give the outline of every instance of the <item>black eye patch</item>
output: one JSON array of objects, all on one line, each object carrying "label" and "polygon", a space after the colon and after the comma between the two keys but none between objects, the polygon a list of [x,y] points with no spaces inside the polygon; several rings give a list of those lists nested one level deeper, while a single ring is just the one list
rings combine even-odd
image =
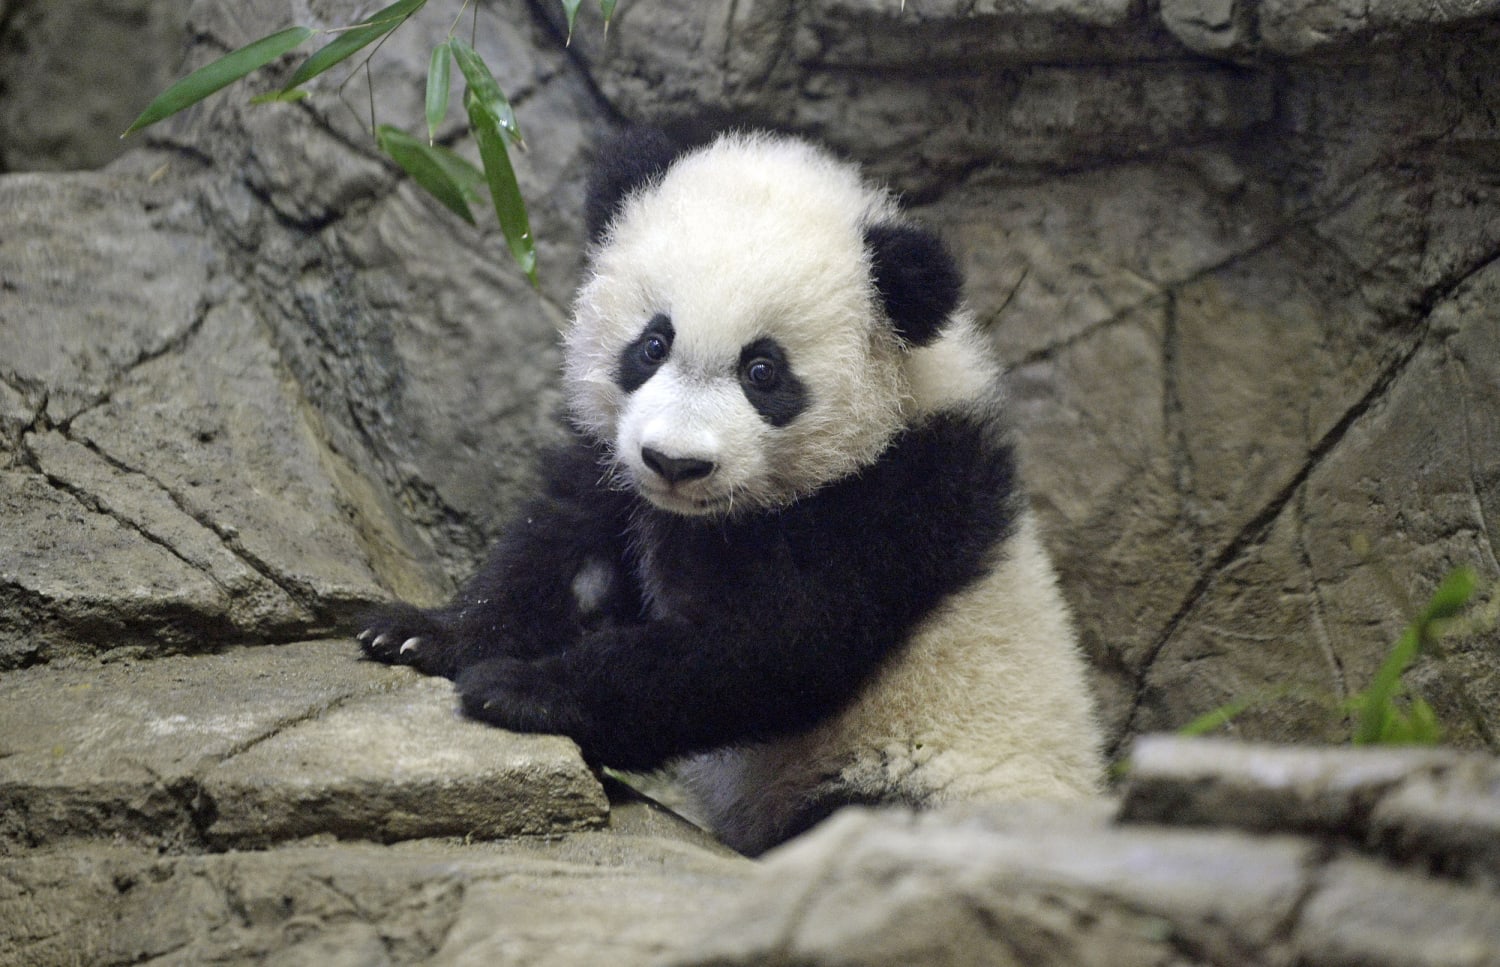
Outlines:
[{"label": "black eye patch", "polygon": [[669,357],[675,333],[669,317],[658,312],[646,325],[638,337],[620,352],[615,376],[617,384],[627,393],[633,392],[643,385]]},{"label": "black eye patch", "polygon": [[746,345],[742,350],[739,361],[739,380],[747,399],[761,416],[773,426],[780,427],[787,425],[805,410],[810,400],[805,387],[794,373],[784,350],[773,338],[765,337]]}]

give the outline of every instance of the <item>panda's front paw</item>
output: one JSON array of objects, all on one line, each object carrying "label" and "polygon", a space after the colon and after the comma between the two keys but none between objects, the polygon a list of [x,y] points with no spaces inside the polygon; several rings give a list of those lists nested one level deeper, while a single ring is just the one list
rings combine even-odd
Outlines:
[{"label": "panda's front paw", "polygon": [[474,718],[512,731],[563,734],[578,738],[582,720],[577,703],[570,697],[561,662],[551,658],[532,660],[495,658],[465,668],[455,680],[465,713]]},{"label": "panda's front paw", "polygon": [[406,604],[394,604],[365,616],[361,624],[363,629],[355,636],[365,654],[372,659],[386,663],[411,665],[430,674],[451,675],[451,658],[454,645],[451,632],[445,623],[431,613]]}]

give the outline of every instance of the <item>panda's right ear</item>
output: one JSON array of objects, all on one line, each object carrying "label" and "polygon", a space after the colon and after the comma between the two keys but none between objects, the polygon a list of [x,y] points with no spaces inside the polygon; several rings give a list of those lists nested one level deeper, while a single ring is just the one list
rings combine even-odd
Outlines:
[{"label": "panda's right ear", "polygon": [[626,197],[637,188],[660,176],[683,153],[684,148],[659,129],[648,127],[630,127],[616,133],[599,146],[594,169],[588,181],[585,208],[586,223],[590,242],[598,243]]},{"label": "panda's right ear", "polygon": [[924,346],[935,339],[961,301],[962,277],[954,258],[939,237],[927,230],[910,224],[883,222],[865,226],[864,241],[870,256],[873,281],[887,315],[900,339],[911,345]]}]

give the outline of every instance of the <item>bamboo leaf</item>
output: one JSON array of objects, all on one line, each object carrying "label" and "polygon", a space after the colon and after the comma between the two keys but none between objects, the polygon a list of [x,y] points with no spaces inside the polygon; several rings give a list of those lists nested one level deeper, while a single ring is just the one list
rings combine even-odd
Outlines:
[{"label": "bamboo leaf", "polygon": [[283,89],[288,90],[297,87],[335,66],[394,29],[413,13],[424,5],[428,0],[397,0],[361,23],[339,33],[335,39],[314,53],[298,67]]},{"label": "bamboo leaf", "polygon": [[524,143],[512,108],[487,65],[476,51],[461,39],[454,37],[449,42],[454,57],[465,79],[467,86],[465,105],[470,114],[472,127],[473,112],[476,105],[494,118],[496,127],[511,141],[524,148]]},{"label": "bamboo leaf", "polygon": [[438,128],[446,114],[450,95],[451,63],[451,49],[447,43],[442,43],[433,49],[430,61],[426,87],[425,112],[429,136],[429,144],[433,143]]},{"label": "bamboo leaf", "polygon": [[495,212],[512,254],[533,285],[538,286],[535,250],[524,202],[507,152],[506,141],[498,120],[471,85],[465,92],[465,104],[471,129],[479,148],[485,175]]},{"label": "bamboo leaf", "polygon": [[376,132],[379,146],[420,185],[445,206],[471,224],[475,219],[468,205],[464,186],[451,175],[447,161],[438,159],[433,148],[403,131],[388,125],[381,125]]},{"label": "bamboo leaf", "polygon": [[302,100],[309,96],[310,92],[302,87],[289,90],[277,90],[264,93],[255,96],[250,99],[250,103],[256,105],[275,103],[289,103]]},{"label": "bamboo leaf", "polygon": [[284,29],[231,52],[193,72],[170,86],[148,105],[123,134],[122,138],[174,114],[222,89],[298,46],[314,33],[310,28],[298,26]]},{"label": "bamboo leaf", "polygon": [[600,0],[600,9],[604,19],[606,35],[618,0]]},{"label": "bamboo leaf", "polygon": [[576,18],[578,11],[581,6],[582,0],[562,0],[562,5],[566,13],[567,25],[567,38],[565,46],[570,45],[573,34]]}]

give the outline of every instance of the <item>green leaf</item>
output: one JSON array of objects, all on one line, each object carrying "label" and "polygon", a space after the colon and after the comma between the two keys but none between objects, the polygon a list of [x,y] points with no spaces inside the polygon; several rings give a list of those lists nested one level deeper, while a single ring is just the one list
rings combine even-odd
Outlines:
[{"label": "green leaf", "polygon": [[302,43],[314,33],[310,28],[297,26],[285,29],[236,50],[198,69],[169,87],[147,106],[123,134],[122,138],[180,111],[276,59]]},{"label": "green leaf", "polygon": [[484,173],[466,159],[441,146],[431,146],[430,150],[434,161],[440,165],[453,181],[460,185],[466,199],[472,203],[479,203],[484,199],[487,188]]},{"label": "green leaf", "polygon": [[1451,619],[1457,616],[1468,604],[1475,590],[1477,579],[1474,571],[1466,567],[1459,567],[1450,572],[1435,591],[1428,603],[1420,620],[1421,624],[1429,624],[1434,621]]},{"label": "green leaf", "polygon": [[454,57],[467,83],[465,105],[470,114],[471,120],[476,106],[493,117],[497,128],[515,144],[524,148],[524,143],[512,108],[487,65],[476,51],[461,39],[454,37],[449,41]]},{"label": "green leaf", "polygon": [[302,100],[309,96],[310,92],[302,87],[289,90],[277,90],[264,93],[255,96],[250,99],[250,103],[256,105],[274,103],[289,103]]},{"label": "green leaf", "polygon": [[376,13],[367,20],[339,33],[336,38],[313,54],[299,66],[283,89],[288,90],[295,88],[335,66],[396,28],[409,16],[424,5],[428,0],[398,0]]},{"label": "green leaf", "polygon": [[1419,631],[1415,624],[1407,629],[1393,647],[1365,690],[1351,698],[1350,704],[1358,713],[1355,731],[1352,740],[1355,745],[1379,744],[1393,710],[1393,701],[1400,688],[1401,676],[1419,652]]},{"label": "green leaf", "polygon": [[524,202],[506,148],[506,138],[495,116],[471,86],[465,92],[465,104],[471,129],[478,145],[493,205],[512,254],[533,285],[538,286],[535,250]]},{"label": "green leaf", "polygon": [[1411,704],[1409,741],[1415,744],[1438,744],[1442,738],[1442,728],[1431,706],[1420,697],[1413,695]]},{"label": "green leaf", "polygon": [[431,55],[427,80],[425,106],[425,112],[429,136],[429,145],[435,139],[437,130],[447,112],[450,90],[451,60],[451,50],[447,42],[434,47]]},{"label": "green leaf", "polygon": [[[1460,567],[1450,572],[1435,591],[1421,614],[1406,629],[1376,673],[1369,686],[1351,699],[1351,707],[1359,713],[1353,738],[1354,744],[1373,744],[1383,741],[1392,721],[1399,713],[1394,707],[1394,701],[1401,689],[1401,676],[1426,646],[1432,642],[1436,623],[1457,617],[1472,597],[1477,581],[1475,574],[1470,568]],[[1432,710],[1423,703],[1423,712],[1430,715]],[[1432,723],[1436,727],[1435,716]]]},{"label": "green leaf", "polygon": [[1196,718],[1177,730],[1178,735],[1191,737],[1205,734],[1227,724],[1257,702],[1255,699],[1240,699],[1218,707]]},{"label": "green leaf", "polygon": [[565,46],[570,45],[574,29],[577,14],[583,0],[562,0],[562,4],[566,14],[567,22],[567,38]]},{"label": "green leaf", "polygon": [[447,160],[436,158],[434,148],[391,125],[381,125],[376,132],[378,145],[422,187],[432,194],[435,198],[470,224],[475,222],[467,201],[464,185],[452,175]]},{"label": "green leaf", "polygon": [[600,0],[600,9],[604,19],[606,34],[616,6],[617,0]]}]

